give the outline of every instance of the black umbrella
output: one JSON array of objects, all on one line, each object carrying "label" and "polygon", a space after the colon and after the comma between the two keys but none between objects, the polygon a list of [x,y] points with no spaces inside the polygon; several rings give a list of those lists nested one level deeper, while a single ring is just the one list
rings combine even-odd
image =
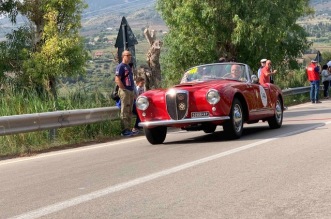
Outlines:
[{"label": "black umbrella", "polygon": [[125,17],[122,17],[122,19],[118,34],[115,45],[116,48],[118,48],[118,60],[120,64],[122,62],[122,58],[121,55],[124,50],[128,50],[130,51],[132,55],[131,61],[133,64],[135,68],[136,64],[135,47],[135,45],[139,43],[138,42],[126,19]]}]

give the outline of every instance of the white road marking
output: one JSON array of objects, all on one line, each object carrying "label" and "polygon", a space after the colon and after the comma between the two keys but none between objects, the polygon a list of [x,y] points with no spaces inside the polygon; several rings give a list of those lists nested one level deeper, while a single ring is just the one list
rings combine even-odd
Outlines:
[{"label": "white road marking", "polygon": [[12,217],[12,219],[31,219],[40,217],[48,215],[68,208],[74,206],[105,196],[109,195],[116,192],[147,182],[154,180],[158,178],[182,171],[195,166],[199,165],[233,154],[249,149],[268,142],[276,140],[280,138],[285,137],[304,132],[326,125],[331,124],[331,121],[315,125],[288,133],[277,136],[273,138],[266,139],[237,148],[207,157],[171,168],[129,181],[112,186],[87,194],[83,195],[64,201],[60,202],[44,207],[16,216]]}]

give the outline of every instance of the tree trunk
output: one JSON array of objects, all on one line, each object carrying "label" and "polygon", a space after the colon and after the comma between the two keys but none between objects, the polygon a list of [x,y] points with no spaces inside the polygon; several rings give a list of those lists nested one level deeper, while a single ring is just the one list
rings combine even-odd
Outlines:
[{"label": "tree trunk", "polygon": [[148,28],[144,30],[144,34],[151,47],[150,48],[147,54],[147,61],[148,69],[147,66],[142,66],[140,69],[139,74],[142,74],[142,71],[144,71],[145,80],[145,84],[146,90],[155,89],[155,88],[159,88],[161,84],[161,72],[159,59],[160,57],[160,52],[163,42],[159,40],[156,40],[156,35],[154,30],[149,30]]}]

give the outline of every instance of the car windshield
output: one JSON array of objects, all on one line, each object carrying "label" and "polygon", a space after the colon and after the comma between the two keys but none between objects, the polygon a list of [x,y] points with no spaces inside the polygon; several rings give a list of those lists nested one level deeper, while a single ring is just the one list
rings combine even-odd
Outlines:
[{"label": "car windshield", "polygon": [[232,63],[219,63],[204,65],[202,65],[191,68],[185,72],[183,78],[182,77],[181,83],[193,82],[201,82],[209,80],[220,79],[226,79],[243,81],[247,81],[247,76],[245,68],[245,65],[238,63],[234,63],[230,62]]}]

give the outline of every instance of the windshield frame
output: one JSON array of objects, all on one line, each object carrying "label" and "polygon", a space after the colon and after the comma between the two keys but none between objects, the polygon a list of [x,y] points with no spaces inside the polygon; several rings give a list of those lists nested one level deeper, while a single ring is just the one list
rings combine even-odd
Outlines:
[{"label": "windshield frame", "polygon": [[180,83],[194,83],[207,81],[212,80],[231,80],[245,82],[250,82],[252,73],[248,65],[242,63],[230,62],[226,62],[224,63],[218,63],[206,64],[193,67],[189,69],[184,73]]}]

